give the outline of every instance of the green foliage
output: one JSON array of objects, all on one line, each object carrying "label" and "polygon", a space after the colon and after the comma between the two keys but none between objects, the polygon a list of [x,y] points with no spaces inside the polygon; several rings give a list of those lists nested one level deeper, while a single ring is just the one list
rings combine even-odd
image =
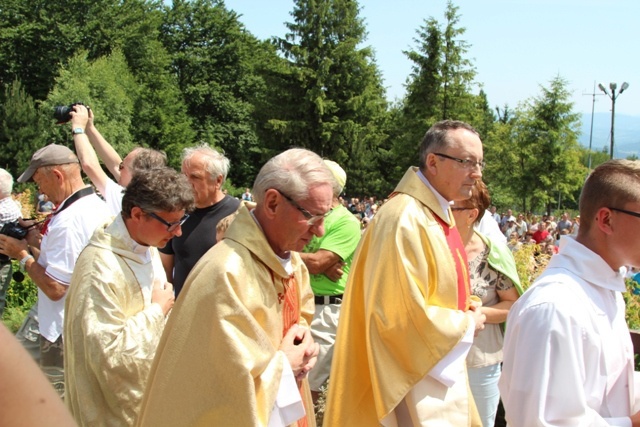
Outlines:
[{"label": "green foliage", "polygon": [[[261,42],[241,25],[236,13],[227,9],[223,0],[176,0],[170,3],[145,0],[76,0],[44,1],[0,0],[0,147],[0,164],[16,176],[24,170],[33,152],[51,141],[72,145],[67,126],[52,126],[51,107],[81,101],[91,105],[100,131],[122,156],[138,144],[166,151],[171,166],[179,168],[182,149],[203,141],[224,150],[231,161],[230,181],[239,187],[250,186],[260,166],[271,156],[293,146],[308,148],[341,164],[348,174],[347,193],[355,195],[388,195],[408,167],[418,163],[418,146],[426,130],[436,121],[446,118],[465,120],[478,129],[485,144],[486,180],[496,204],[530,210],[575,207],[588,167],[588,153],[576,144],[577,118],[567,100],[566,83],[557,77],[535,97],[512,111],[506,106],[494,112],[476,76],[458,6],[448,1],[442,21],[429,16],[417,30],[414,45],[405,52],[412,64],[405,97],[390,107],[385,100],[384,89],[372,48],[366,45],[366,29],[357,0],[295,0],[286,37]],[[592,152],[592,168],[609,157],[607,148]]]},{"label": "green foliage", "polygon": [[507,123],[498,122],[485,140],[485,159],[488,165],[485,174],[487,181],[500,191],[509,194],[511,199],[517,203],[519,210],[524,211],[543,209],[550,213],[559,199],[573,201],[586,176],[586,170],[580,161],[581,153],[577,139],[579,124],[578,115],[572,112],[573,104],[568,101],[570,95],[566,89],[567,82],[559,77],[555,77],[550,83],[550,88],[543,87],[541,96],[519,106]]},{"label": "green foliage", "polygon": [[39,148],[47,144],[43,130],[45,126],[45,120],[39,113],[32,98],[27,93],[19,80],[15,80],[10,84],[5,86],[3,95],[0,99],[0,148],[0,166],[12,174],[16,178],[25,170],[29,163],[32,154]]},{"label": "green foliage", "polygon": [[626,306],[626,314],[625,318],[630,329],[636,330],[640,330],[640,296],[636,293],[640,286],[634,280],[628,279],[626,281],[626,287],[627,291],[623,294]]},{"label": "green foliage", "polygon": [[264,82],[256,71],[265,47],[256,38],[245,31],[236,13],[226,9],[221,0],[175,0],[165,11],[160,39],[172,58],[172,66],[189,115],[193,121],[197,139],[223,149],[231,161],[230,178],[235,182],[249,184],[257,173],[261,150],[252,116],[254,108],[250,101],[263,90]]},{"label": "green foliage", "polygon": [[[138,93],[137,85],[135,79],[129,70],[124,56],[121,51],[117,50],[109,55],[92,62],[87,61],[87,51],[81,51],[66,64],[62,66],[54,87],[47,99],[41,103],[42,112],[53,112],[55,105],[69,105],[75,102],[81,102],[91,107],[96,125],[104,136],[123,157],[136,145],[129,130],[131,126],[135,101]],[[61,144],[71,144],[71,138],[68,125],[56,126],[51,125],[49,130],[52,141]]]},{"label": "green foliage", "polygon": [[394,179],[398,180],[408,167],[418,163],[418,151],[420,143],[427,129],[436,122],[445,119],[453,119],[465,121],[475,126],[483,136],[490,131],[494,118],[485,93],[481,91],[478,95],[472,94],[476,72],[471,60],[466,57],[470,46],[462,37],[466,30],[459,26],[460,16],[457,8],[449,1],[446,8],[444,25],[432,17],[426,19],[424,25],[417,30],[417,36],[414,40],[416,47],[403,53],[413,62],[412,71],[407,81],[407,94],[399,109],[398,119],[393,122],[390,134],[394,136],[391,152],[395,158]]},{"label": "green foliage", "polygon": [[545,268],[549,260],[549,256],[545,255],[537,255],[540,250],[539,246],[534,244],[522,244],[519,249],[513,252],[514,260],[515,258],[517,272],[520,279],[523,290],[526,290],[535,280]]},{"label": "green foliage", "polygon": [[[6,292],[6,303],[5,310],[3,314],[2,320],[6,327],[14,333],[18,330],[30,308],[37,300],[37,287],[28,276],[21,282],[17,282],[12,280],[10,285]],[[13,259],[12,264],[13,271],[19,271],[19,263]]]},{"label": "green foliage", "polygon": [[319,392],[318,400],[314,405],[314,410],[316,421],[317,426],[323,426],[324,415],[325,413],[328,394],[328,388],[330,379],[326,379],[328,380],[320,387]]},{"label": "green foliage", "polygon": [[280,151],[295,146],[311,149],[320,155],[338,162],[349,174],[347,191],[353,194],[374,193],[383,187],[378,163],[380,150],[386,136],[382,125],[385,119],[386,103],[380,74],[375,63],[371,48],[362,46],[365,40],[366,33],[357,2],[344,0],[296,0],[292,14],[294,21],[286,24],[289,31],[285,38],[276,40],[277,46],[287,61],[276,69],[278,89],[286,102],[274,103],[273,113],[267,121],[265,137],[274,142],[266,144]]}]

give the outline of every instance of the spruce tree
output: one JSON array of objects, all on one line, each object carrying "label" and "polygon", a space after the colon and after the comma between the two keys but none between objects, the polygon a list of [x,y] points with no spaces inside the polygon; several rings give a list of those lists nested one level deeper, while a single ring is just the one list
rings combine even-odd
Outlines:
[{"label": "spruce tree", "polygon": [[379,148],[385,137],[382,127],[386,109],[382,80],[371,48],[364,45],[366,38],[366,31],[357,0],[296,0],[292,14],[294,21],[286,24],[289,31],[285,38],[276,40],[279,50],[287,61],[288,71],[282,80],[284,84],[281,90],[292,103],[279,108],[267,123],[273,130],[273,139],[279,138],[283,142],[282,149],[292,146],[303,146],[339,163],[347,172],[349,176],[347,191],[357,194],[379,191],[384,182],[378,169]]}]

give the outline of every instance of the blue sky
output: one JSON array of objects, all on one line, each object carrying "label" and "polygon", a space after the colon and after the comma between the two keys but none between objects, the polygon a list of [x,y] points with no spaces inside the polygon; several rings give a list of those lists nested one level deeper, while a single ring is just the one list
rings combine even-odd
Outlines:
[{"label": "blue sky", "polygon": [[[528,99],[540,95],[540,85],[548,86],[549,81],[559,75],[568,81],[576,112],[591,114],[594,81],[608,88],[611,81],[617,83],[619,89],[625,80],[631,85],[616,101],[616,114],[640,116],[640,57],[636,46],[640,39],[640,0],[456,0],[453,5],[458,6],[461,17],[459,25],[467,29],[463,37],[471,46],[467,57],[473,60],[477,71],[476,81],[482,84],[492,107],[508,104],[511,108]],[[415,47],[416,30],[431,16],[443,23],[447,0],[360,0],[361,13],[369,34],[365,44],[374,48],[376,60],[381,71],[390,101],[403,95],[405,81],[410,72],[411,64],[402,51]],[[274,36],[282,37],[286,32],[285,22],[292,21],[293,0],[225,0],[226,6],[241,15],[240,19],[251,33],[262,39]],[[611,112],[611,100],[606,95],[596,95],[595,112]]]}]

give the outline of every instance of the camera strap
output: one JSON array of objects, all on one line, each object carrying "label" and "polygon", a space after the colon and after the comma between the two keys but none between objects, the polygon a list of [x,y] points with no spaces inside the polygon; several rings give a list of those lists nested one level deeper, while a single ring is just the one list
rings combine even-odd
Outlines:
[{"label": "camera strap", "polygon": [[48,225],[51,220],[58,214],[63,211],[74,203],[81,198],[95,193],[94,188],[89,186],[82,189],[76,192],[67,199],[66,200],[63,205],[53,211],[45,220],[41,229],[41,234],[45,235],[48,229]]}]

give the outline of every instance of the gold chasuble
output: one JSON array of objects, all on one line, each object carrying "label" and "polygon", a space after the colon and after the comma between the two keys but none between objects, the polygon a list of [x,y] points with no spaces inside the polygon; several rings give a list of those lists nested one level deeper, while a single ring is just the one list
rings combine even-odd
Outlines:
[{"label": "gold chasuble", "polygon": [[[297,253],[291,253],[292,275],[287,273],[247,209],[244,205],[225,235],[225,239],[217,244],[204,255],[191,272],[169,318],[157,351],[145,393],[138,425],[154,427],[200,426],[205,427],[267,426],[275,403],[283,370],[288,363],[284,354],[278,350],[287,325],[295,323],[308,328],[313,315],[314,303],[307,270]],[[307,379],[299,383],[307,418],[292,425],[316,426]]]},{"label": "gold chasuble", "polygon": [[[329,384],[329,394],[324,420],[324,427],[367,427],[398,424],[396,409],[416,386],[426,384],[428,398],[421,412],[428,414],[424,425],[465,427],[481,425],[468,385],[464,364],[454,386],[449,388],[428,376],[432,369],[460,343],[471,323],[470,318],[461,308],[466,308],[469,290],[464,253],[454,241],[457,234],[450,210],[448,220],[434,194],[416,174],[418,168],[409,168],[395,190],[396,195],[381,207],[364,234],[355,255],[343,301]],[[445,227],[450,234],[451,246],[444,231]]]}]

